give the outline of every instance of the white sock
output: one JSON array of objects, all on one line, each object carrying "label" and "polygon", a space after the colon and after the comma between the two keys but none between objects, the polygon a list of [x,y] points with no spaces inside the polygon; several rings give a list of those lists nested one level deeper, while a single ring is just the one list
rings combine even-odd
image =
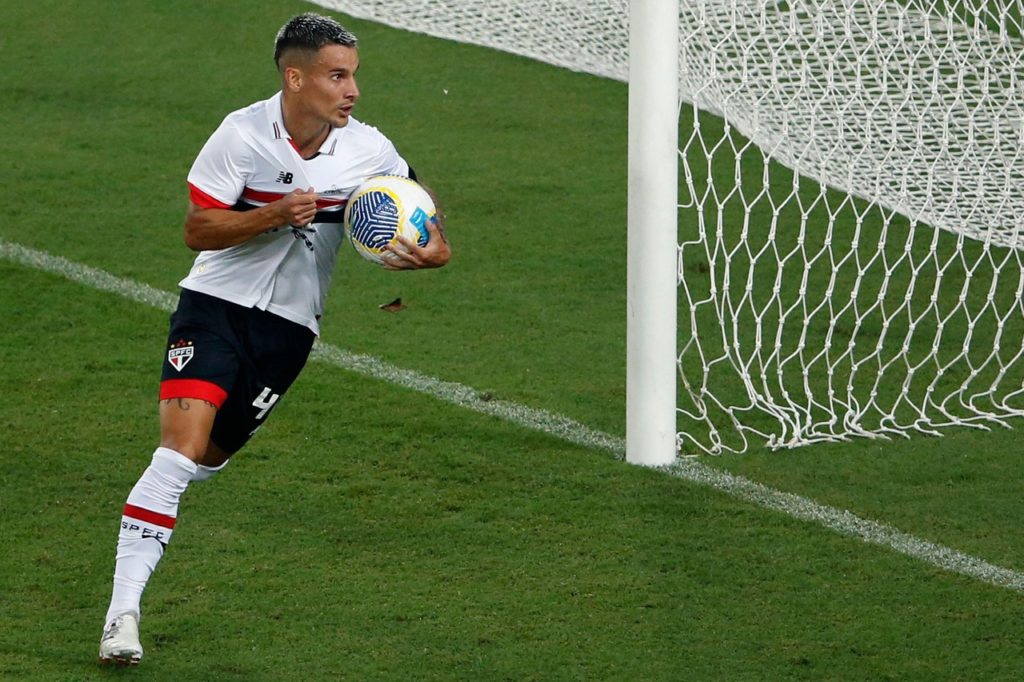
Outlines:
[{"label": "white sock", "polygon": [[107,613],[106,622],[123,613],[131,612],[139,616],[142,593],[170,538],[174,527],[180,499],[197,470],[197,465],[182,454],[167,448],[156,448],[151,462],[129,494],[122,518],[118,542],[111,602]]},{"label": "white sock", "polygon": [[217,467],[209,467],[201,464],[197,464],[197,469],[191,478],[191,482],[206,481],[222,470],[227,465],[229,460],[227,460]]}]

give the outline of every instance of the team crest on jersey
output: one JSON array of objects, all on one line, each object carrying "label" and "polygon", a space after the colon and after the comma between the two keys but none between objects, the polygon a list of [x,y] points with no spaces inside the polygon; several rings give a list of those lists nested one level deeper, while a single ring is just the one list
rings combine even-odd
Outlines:
[{"label": "team crest on jersey", "polygon": [[194,357],[195,349],[191,341],[180,340],[171,345],[168,352],[168,361],[179,373],[189,361]]}]

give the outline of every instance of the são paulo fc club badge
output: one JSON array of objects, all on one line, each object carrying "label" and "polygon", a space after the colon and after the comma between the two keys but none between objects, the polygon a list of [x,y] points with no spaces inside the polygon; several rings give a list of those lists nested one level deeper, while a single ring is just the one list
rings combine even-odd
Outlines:
[{"label": "s\u00e3o paulo fc club badge", "polygon": [[193,358],[195,350],[191,341],[180,340],[171,345],[168,354],[168,361],[179,373],[189,361]]}]

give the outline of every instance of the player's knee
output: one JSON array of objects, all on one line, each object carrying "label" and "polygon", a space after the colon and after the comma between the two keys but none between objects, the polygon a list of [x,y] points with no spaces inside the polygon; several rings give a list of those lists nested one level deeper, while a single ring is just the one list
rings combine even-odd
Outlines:
[{"label": "player's knee", "polygon": [[218,469],[225,465],[233,453],[227,452],[218,446],[211,438],[208,442],[203,458],[198,462],[204,466],[213,469]]},{"label": "player's knee", "polygon": [[175,398],[161,401],[160,410],[161,446],[175,450],[195,462],[200,463],[205,455],[209,443],[210,433],[217,411],[215,406],[204,401],[196,399]]},{"label": "player's knee", "polygon": [[206,449],[206,442],[199,438],[178,437],[174,434],[165,434],[161,437],[160,444],[161,447],[168,448],[177,452],[183,455],[194,462],[201,463],[203,459]]}]

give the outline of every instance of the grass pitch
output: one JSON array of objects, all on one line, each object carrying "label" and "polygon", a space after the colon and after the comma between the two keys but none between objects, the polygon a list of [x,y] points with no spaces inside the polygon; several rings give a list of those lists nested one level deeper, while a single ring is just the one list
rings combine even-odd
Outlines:
[{"label": "grass pitch", "polygon": [[[1024,672],[1022,595],[978,583],[697,486],[328,365],[312,362],[264,430],[216,480],[191,487],[182,504],[178,532],[144,599],[142,669],[100,670],[94,658],[109,591],[119,509],[156,443],[155,393],[167,313],[0,260],[0,436],[0,680],[88,680],[130,677],[149,680],[576,679],[1018,679]],[[325,319],[324,340],[515,402],[554,411],[615,435],[624,430],[625,86],[481,49],[434,40],[341,17],[362,39],[361,100],[356,115],[384,130],[445,201],[456,258],[448,269],[428,273],[384,273],[344,251]],[[277,82],[268,48],[280,23],[311,6],[299,2],[2,3],[0,151],[4,159],[0,237],[171,291],[192,260],[180,237],[187,169],[203,141],[227,112],[273,93]],[[961,431],[940,439],[856,443],[706,460],[711,464],[881,521],[1014,569],[1023,568],[1018,433]],[[376,308],[399,295],[409,307],[396,315]]]}]

